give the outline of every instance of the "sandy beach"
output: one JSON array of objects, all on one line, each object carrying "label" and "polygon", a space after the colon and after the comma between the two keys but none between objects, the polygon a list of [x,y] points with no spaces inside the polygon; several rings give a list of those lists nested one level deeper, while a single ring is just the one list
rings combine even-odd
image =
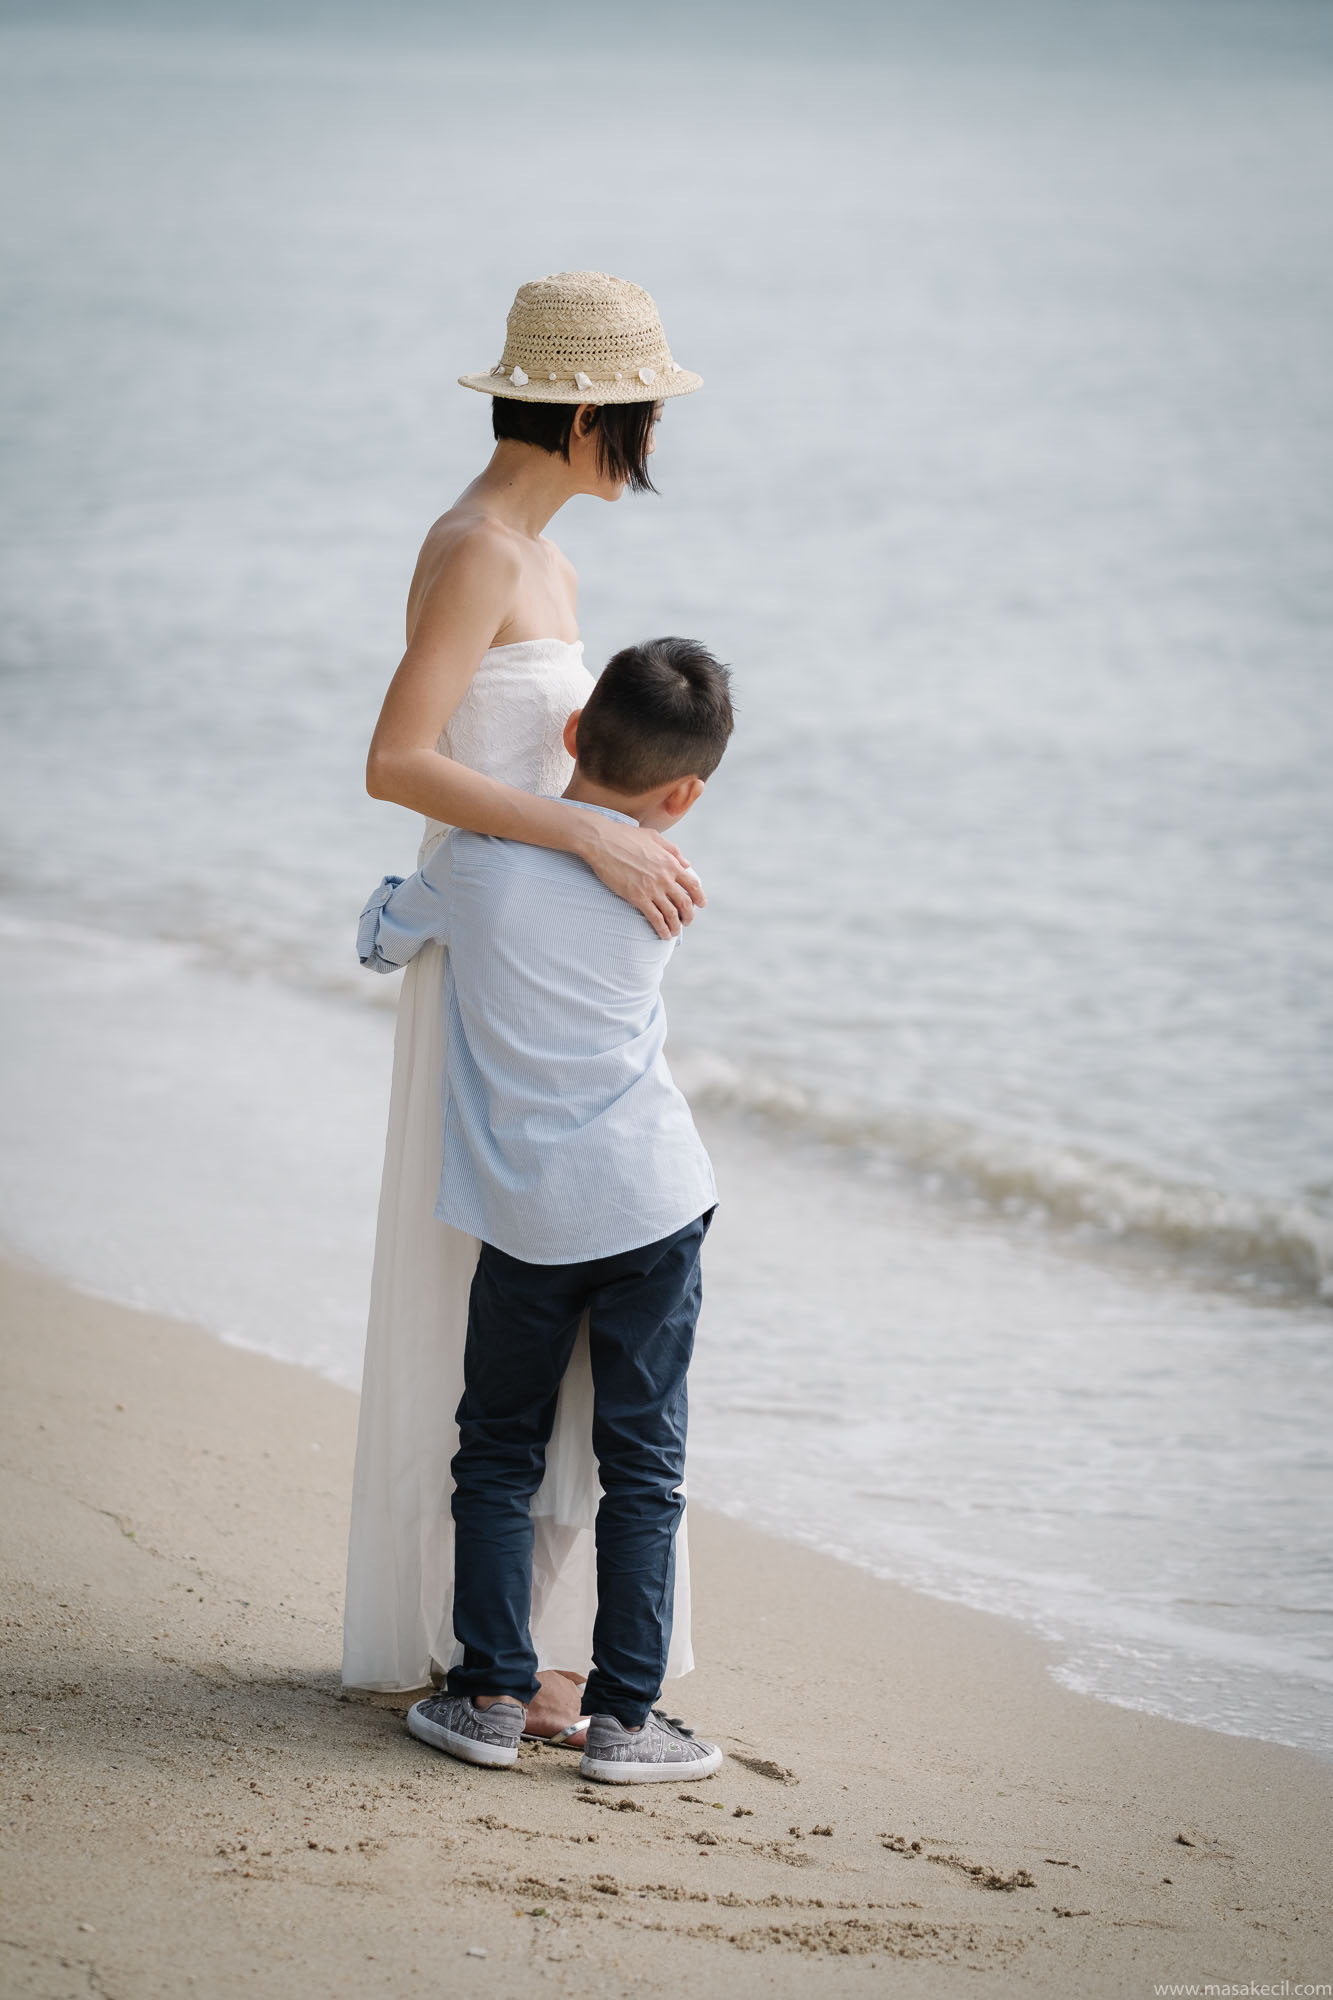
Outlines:
[{"label": "sandy beach", "polygon": [[699,1670],[667,1699],[729,1752],[715,1780],[622,1792],[584,1787],[568,1752],[528,1747],[514,1773],[477,1773],[428,1752],[401,1729],[405,1699],[347,1697],[338,1686],[340,1598],[356,1399],[302,1370],[230,1348],[198,1330],[79,1295],[44,1277],[8,1267],[2,1273],[4,1377],[4,1993],[18,1996],[435,1995],[1015,1993],[1149,1995],[1157,1981],[1308,1982],[1333,1979],[1333,1767],[1294,1751],[1159,1720],[1065,1691],[1050,1678],[1042,1645],[1008,1622],[927,1599],[716,1516],[694,1512]]}]

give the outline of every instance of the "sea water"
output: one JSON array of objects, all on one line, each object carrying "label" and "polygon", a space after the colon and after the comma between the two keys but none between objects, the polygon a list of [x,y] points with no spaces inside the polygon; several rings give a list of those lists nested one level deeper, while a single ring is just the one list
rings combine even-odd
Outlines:
[{"label": "sea water", "polygon": [[672,1053],[717,1157],[724,1191],[692,1402],[695,1495],[935,1591],[1024,1617],[1051,1636],[1073,1685],[1210,1725],[1333,1749],[1333,1569],[1328,1552],[1333,1260],[1333,788],[1330,784],[1333,34],[1301,4],[1126,10],[1113,40],[1070,5],[939,12],[934,24],[833,14],[808,50],[739,11],[688,55],[536,47],[539,23],[494,47],[411,16],[207,10],[187,33],[148,12],[2,30],[9,284],[0,340],[5,475],[0,620],[6,759],[0,818],[6,1104],[0,1161],[6,1245],[100,1289],[171,1310],[356,1383],[387,1084],[392,988],[356,972],[349,930],[368,886],[412,862],[414,823],[363,795],[363,749],[401,640],[402,600],[420,534],[485,456],[488,408],[452,379],[495,360],[515,283],[542,270],[594,264],[646,282],[703,394],[668,404],[654,463],[660,498],[574,505],[553,530],[578,565],[589,663],[653,630],[697,633],[735,667],[740,726],[684,841],[711,894],[671,973]]}]

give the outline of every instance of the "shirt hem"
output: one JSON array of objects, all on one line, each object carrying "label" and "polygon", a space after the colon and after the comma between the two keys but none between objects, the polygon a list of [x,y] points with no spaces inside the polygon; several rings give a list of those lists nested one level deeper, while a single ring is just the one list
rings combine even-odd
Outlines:
[{"label": "shirt hem", "polygon": [[715,1187],[703,1191],[703,1199],[645,1234],[640,1226],[625,1237],[616,1237],[604,1243],[599,1238],[593,1247],[582,1247],[572,1254],[533,1257],[531,1244],[520,1244],[517,1239],[504,1240],[478,1226],[478,1218],[463,1218],[448,1211],[448,1205],[442,1198],[433,1210],[436,1219],[522,1262],[541,1266],[564,1267],[624,1254],[662,1240],[678,1231],[719,1205],[717,1193]]}]

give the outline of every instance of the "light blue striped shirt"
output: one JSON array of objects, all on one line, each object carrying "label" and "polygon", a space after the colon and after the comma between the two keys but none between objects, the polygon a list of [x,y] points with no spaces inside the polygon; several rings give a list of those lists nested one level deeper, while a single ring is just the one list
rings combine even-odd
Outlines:
[{"label": "light blue striped shirt", "polygon": [[437,1217],[528,1263],[567,1264],[617,1254],[669,1235],[715,1205],[716,1193],[710,1161],[665,1061],[666,1018],[659,986],[677,940],[661,941],[644,918],[571,854],[455,830],[443,839],[412,878],[386,878],[362,913],[357,944],[362,964],[386,973],[402,966],[431,938],[445,942],[446,1061],[443,1083],[443,1158]]}]

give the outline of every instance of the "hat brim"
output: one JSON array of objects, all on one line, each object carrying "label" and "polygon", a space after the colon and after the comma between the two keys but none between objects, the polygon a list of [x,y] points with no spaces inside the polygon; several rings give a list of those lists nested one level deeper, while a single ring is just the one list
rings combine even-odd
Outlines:
[{"label": "hat brim", "polygon": [[702,377],[679,367],[675,372],[659,374],[651,385],[645,385],[636,376],[620,382],[595,382],[585,391],[572,382],[531,379],[521,387],[513,384],[509,376],[490,372],[464,375],[457,378],[460,385],[481,393],[506,399],[570,405],[590,404],[595,405],[659,401],[694,392],[702,386]]}]

